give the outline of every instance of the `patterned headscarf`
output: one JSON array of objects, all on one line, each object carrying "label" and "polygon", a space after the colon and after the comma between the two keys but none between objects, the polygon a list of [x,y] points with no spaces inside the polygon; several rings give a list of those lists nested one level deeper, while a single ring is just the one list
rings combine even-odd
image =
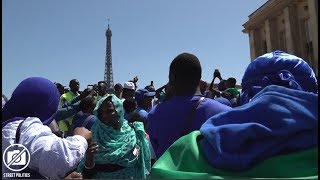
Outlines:
[{"label": "patterned headscarf", "polygon": [[317,81],[314,73],[310,66],[302,59],[296,56],[280,51],[276,51],[269,53],[267,53],[257,58],[252,62],[248,66],[242,79],[242,92],[240,96],[242,105],[250,101],[254,95],[261,91],[265,87],[271,85],[278,85],[293,89],[309,92],[317,93]]},{"label": "patterned headscarf", "polygon": [[[91,129],[93,137],[93,141],[99,143],[99,151],[95,154],[94,158],[95,164],[115,164],[126,167],[125,168],[115,172],[99,172],[95,174],[94,178],[118,178],[127,179],[131,177],[135,179],[141,179],[146,178],[146,175],[149,174],[151,168],[150,161],[150,151],[143,124],[141,122],[137,122],[133,123],[133,128],[129,126],[127,120],[124,119],[124,111],[122,101],[114,95],[112,93],[106,97],[102,98],[97,104],[96,108],[94,109],[94,113],[98,118],[99,120],[95,122]],[[121,127],[119,131],[103,123],[99,118],[98,114],[98,110],[106,99],[110,97],[118,116]],[[83,160],[78,167],[78,171],[82,171],[84,164]],[[134,148],[139,149],[139,153],[135,155]]]},{"label": "patterned headscarf", "polygon": [[49,125],[53,119],[58,109],[60,94],[56,86],[52,82],[47,79],[40,77],[31,77],[24,80],[17,86],[8,102],[4,106],[2,110],[2,127],[4,127],[7,123],[29,117],[36,117],[40,119],[44,125]]}]

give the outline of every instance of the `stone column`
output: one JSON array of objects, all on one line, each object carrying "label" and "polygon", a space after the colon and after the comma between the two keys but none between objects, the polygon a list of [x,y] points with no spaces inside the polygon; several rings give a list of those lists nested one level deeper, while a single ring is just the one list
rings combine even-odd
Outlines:
[{"label": "stone column", "polygon": [[266,39],[267,48],[267,52],[271,52],[272,50],[271,34],[270,30],[271,32],[270,22],[268,18],[265,22]]},{"label": "stone column", "polygon": [[250,53],[251,61],[253,61],[256,57],[255,41],[255,31],[253,30],[249,30],[249,34],[248,32],[249,36],[250,49]]},{"label": "stone column", "polygon": [[255,47],[254,45],[255,49],[255,57],[257,57],[263,54],[264,54],[263,45],[262,37],[261,32],[262,31],[264,30],[262,28],[264,27],[258,27],[258,28],[254,30],[254,35],[255,43],[254,41]]},{"label": "stone column", "polygon": [[308,6],[309,16],[311,24],[311,28],[310,30],[312,34],[313,55],[313,61],[312,63],[313,67],[312,67],[318,77],[318,8],[318,0],[308,0]]},{"label": "stone column", "polygon": [[278,45],[277,44],[278,38],[278,34],[276,22],[276,19],[268,19],[265,21],[266,33],[267,50],[269,52],[279,49]]},{"label": "stone column", "polygon": [[292,38],[292,44],[294,55],[301,57],[302,53],[302,49],[300,47],[299,49],[300,37],[300,31],[298,27],[299,27],[299,23],[298,12],[297,6],[296,4],[292,4],[288,7],[289,11],[290,23],[290,27]]},{"label": "stone column", "polygon": [[290,18],[290,14],[289,7],[286,7],[284,10],[284,16],[285,26],[286,42],[286,46],[287,52],[291,54],[295,54],[294,50],[292,34],[291,23]]}]

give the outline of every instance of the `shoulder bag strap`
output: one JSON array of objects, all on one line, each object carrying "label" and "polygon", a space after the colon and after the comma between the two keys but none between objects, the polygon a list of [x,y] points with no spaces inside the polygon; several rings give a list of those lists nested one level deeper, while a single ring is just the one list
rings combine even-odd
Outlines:
[{"label": "shoulder bag strap", "polygon": [[15,140],[15,144],[18,144],[20,139],[20,130],[22,125],[24,121],[24,120],[21,122],[20,122],[16,131]]},{"label": "shoulder bag strap", "polygon": [[84,121],[82,125],[82,127],[86,127],[88,123],[93,117],[95,115],[89,115]]},{"label": "shoulder bag strap", "polygon": [[187,134],[190,124],[191,125],[195,111],[196,111],[196,109],[201,102],[205,99],[205,97],[201,97],[198,101],[194,106],[190,113],[188,118],[186,122],[183,130],[181,134],[180,133],[180,137],[181,137]]},{"label": "shoulder bag strap", "polygon": [[[32,169],[28,166],[19,172],[24,173],[29,173],[30,175],[30,177],[28,178],[35,179],[46,179],[45,177],[41,175],[38,171]],[[19,144],[20,136],[21,127],[22,125],[25,120],[22,120],[24,121],[20,122],[16,131],[15,140],[15,144]],[[31,158],[30,156],[29,158]]]}]

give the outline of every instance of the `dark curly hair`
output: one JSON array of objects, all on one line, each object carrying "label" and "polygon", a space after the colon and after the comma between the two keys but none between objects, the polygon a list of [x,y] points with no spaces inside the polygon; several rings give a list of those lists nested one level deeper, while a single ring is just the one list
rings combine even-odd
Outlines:
[{"label": "dark curly hair", "polygon": [[86,113],[90,112],[91,108],[93,110],[95,106],[94,102],[95,100],[95,98],[90,96],[83,98],[79,104],[79,107],[80,111],[85,112],[83,113],[87,112]]}]

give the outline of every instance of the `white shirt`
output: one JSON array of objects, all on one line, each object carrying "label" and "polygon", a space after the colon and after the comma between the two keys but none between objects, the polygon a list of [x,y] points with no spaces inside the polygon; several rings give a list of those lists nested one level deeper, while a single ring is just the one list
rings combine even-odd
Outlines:
[{"label": "white shirt", "polygon": [[[161,101],[157,98],[155,96],[152,100],[152,107],[153,107],[159,104],[160,102]],[[150,111],[149,109],[148,113]],[[150,107],[150,109],[151,109],[151,108]]]},{"label": "white shirt", "polygon": [[[20,129],[20,139],[19,143],[25,146],[29,150],[31,158],[30,162],[28,167],[39,172],[42,175],[49,178],[60,179],[64,178],[68,172],[76,168],[81,159],[83,159],[88,145],[86,140],[84,137],[77,135],[65,138],[61,138],[52,133],[50,128],[42,123],[38,118],[30,117],[25,120]],[[2,153],[4,153],[4,150],[10,145],[15,143],[15,139],[16,131],[20,122],[23,120],[20,120],[9,123],[2,128]],[[7,169],[2,160],[2,172],[12,173],[13,171]]]}]

